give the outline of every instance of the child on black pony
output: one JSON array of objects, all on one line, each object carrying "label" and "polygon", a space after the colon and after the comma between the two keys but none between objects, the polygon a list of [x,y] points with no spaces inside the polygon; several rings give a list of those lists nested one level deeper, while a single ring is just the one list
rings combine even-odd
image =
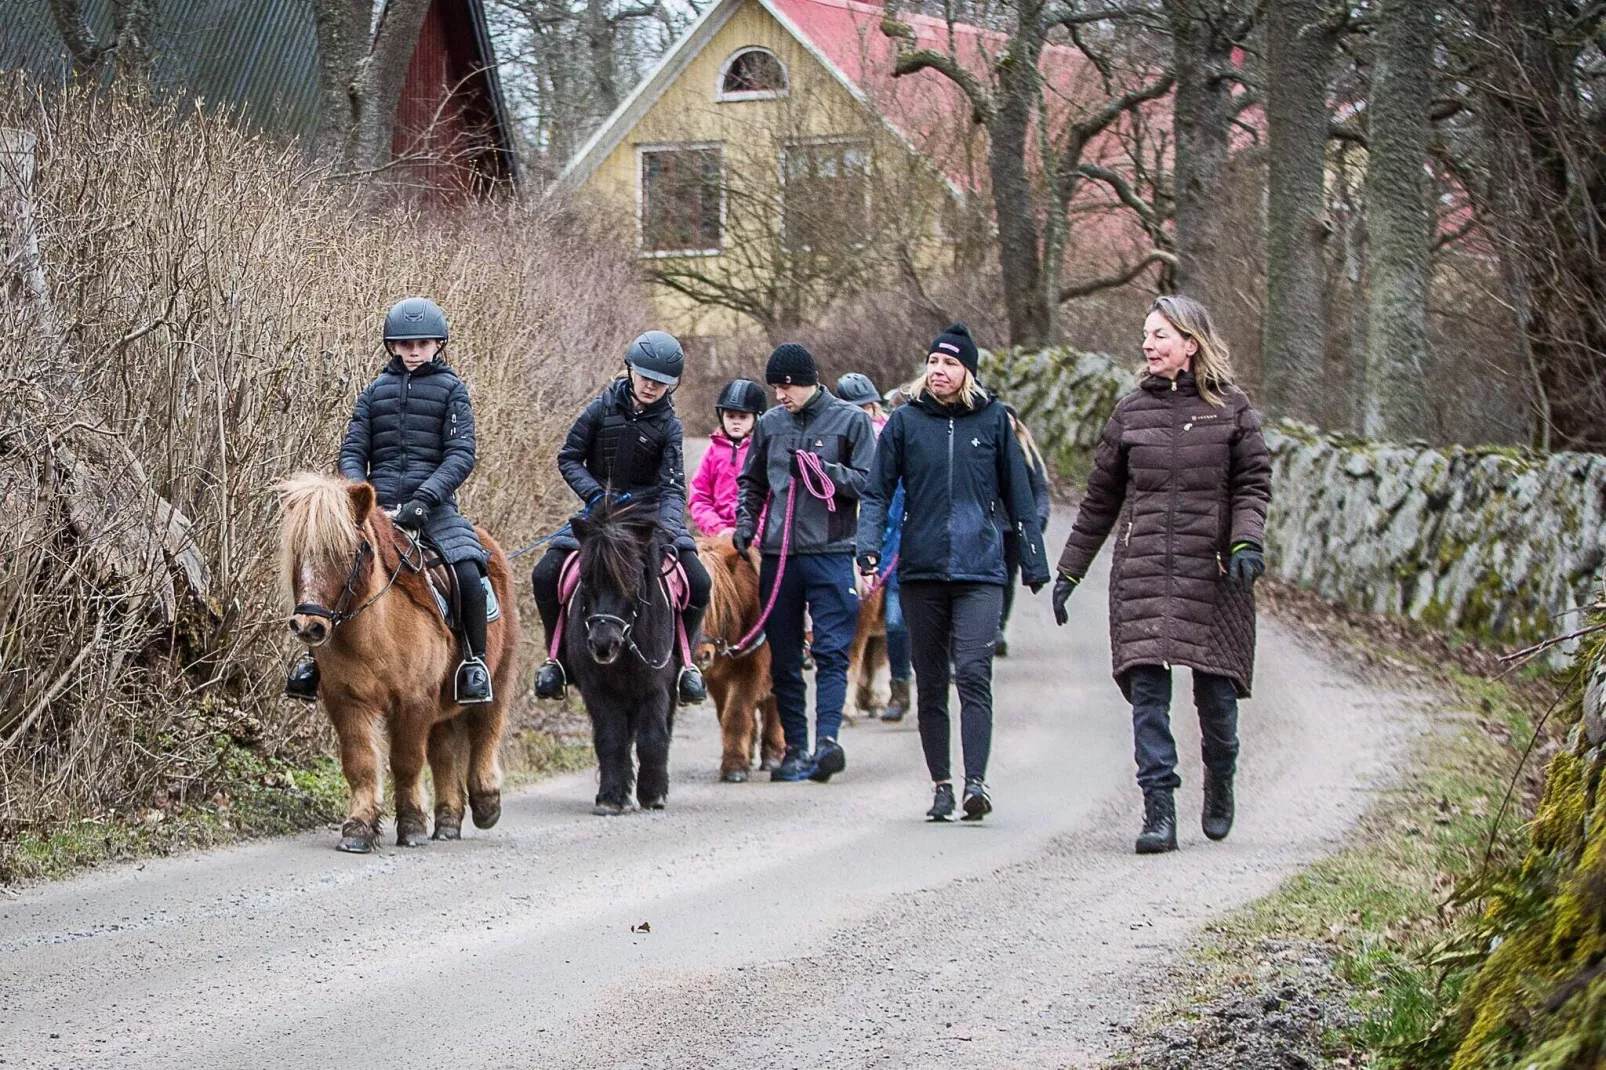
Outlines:
[{"label": "child on black pony", "polygon": [[[657,503],[659,525],[674,537],[675,550],[687,576],[689,600],[682,617],[688,640],[695,646],[712,584],[685,523],[686,496],[682,424],[674,410],[672,395],[684,369],[684,352],[676,339],[664,331],[647,331],[632,342],[626,354],[626,370],[581,411],[558,454],[558,466],[567,483],[588,508],[607,494],[630,494],[633,500]],[[547,635],[551,637],[562,609],[559,592],[561,565],[578,544],[567,532],[555,539],[532,573],[536,602]],[[562,697],[568,678],[562,665],[551,658],[538,669],[536,696],[549,699]],[[682,705],[702,702],[707,690],[696,665],[683,666],[678,683],[679,700]]]},{"label": "child on black pony", "polygon": [[[380,506],[392,511],[395,524],[430,542],[456,573],[459,589],[459,627],[464,656],[455,673],[455,699],[462,705],[492,702],[491,675],[486,665],[487,603],[483,579],[488,557],[471,523],[457,510],[455,493],[474,469],[476,453],[474,418],[467,387],[441,357],[449,336],[445,312],[431,300],[415,296],[392,305],[384,321],[383,340],[389,359],[385,369],[360,393],[341,448],[338,469],[348,479],[373,485]],[[312,653],[304,654],[290,670],[285,694],[308,701],[317,700],[318,668]]]}]

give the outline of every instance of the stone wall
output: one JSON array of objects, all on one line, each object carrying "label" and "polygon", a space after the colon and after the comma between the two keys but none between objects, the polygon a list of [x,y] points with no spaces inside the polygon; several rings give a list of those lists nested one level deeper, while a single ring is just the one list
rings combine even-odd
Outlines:
[{"label": "stone wall", "polygon": [[[1402,615],[1498,642],[1527,643],[1577,627],[1577,609],[1600,590],[1606,522],[1606,456],[1570,453],[1543,455],[1505,448],[1445,448],[1365,442],[1282,421],[1265,429],[1274,464],[1274,498],[1267,528],[1270,573],[1361,610]],[[1079,482],[1087,471],[1090,453],[1115,402],[1136,384],[1136,370],[1103,355],[1053,350],[987,354],[981,376],[1021,411],[1060,474]]]}]

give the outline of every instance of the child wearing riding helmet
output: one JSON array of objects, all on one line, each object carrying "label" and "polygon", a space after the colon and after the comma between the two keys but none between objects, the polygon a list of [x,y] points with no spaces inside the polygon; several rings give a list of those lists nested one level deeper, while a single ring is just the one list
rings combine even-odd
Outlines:
[{"label": "child wearing riding helmet", "polygon": [[884,407],[882,397],[869,377],[861,373],[850,372],[840,377],[836,385],[836,392],[839,399],[857,406],[870,417],[873,431],[878,437],[889,417]]},{"label": "child wearing riding helmet", "polygon": [[[687,577],[689,601],[682,617],[688,640],[695,647],[710,593],[711,580],[697,557],[695,543],[685,525],[686,491],[683,458],[683,427],[674,409],[672,394],[684,370],[684,354],[679,342],[667,332],[652,330],[637,337],[627,349],[624,371],[580,412],[557,456],[560,473],[588,509],[606,495],[630,495],[632,500],[656,508],[658,524],[674,538],[675,550]],[[554,540],[532,574],[536,603],[548,637],[553,634],[561,610],[559,586],[563,561],[579,544],[567,532]],[[536,692],[540,698],[561,698],[568,678],[562,665],[551,658],[537,671]],[[682,667],[678,685],[680,704],[694,704],[706,698],[706,688],[695,664]]]},{"label": "child wearing riding helmet", "polygon": [[[455,493],[473,471],[476,455],[474,416],[467,387],[442,357],[449,335],[445,312],[430,299],[412,296],[392,306],[386,314],[382,338],[389,359],[383,370],[359,395],[343,441],[337,468],[348,480],[371,483],[380,506],[393,511],[395,523],[431,544],[455,571],[459,589],[459,629],[463,656],[454,676],[455,700],[462,705],[489,703],[493,698],[491,676],[484,660],[487,637],[487,600],[483,583],[488,557],[471,523],[457,509]],[[304,655],[290,671],[285,692],[292,697],[316,701],[318,668],[310,655]]]},{"label": "child wearing riding helmet", "polygon": [[727,383],[716,400],[715,409],[721,427],[710,436],[711,442],[691,483],[688,507],[695,525],[702,534],[709,536],[729,535],[735,530],[739,491],[737,482],[751,444],[751,434],[758,418],[765,409],[765,391],[758,383],[745,379],[736,379]]}]

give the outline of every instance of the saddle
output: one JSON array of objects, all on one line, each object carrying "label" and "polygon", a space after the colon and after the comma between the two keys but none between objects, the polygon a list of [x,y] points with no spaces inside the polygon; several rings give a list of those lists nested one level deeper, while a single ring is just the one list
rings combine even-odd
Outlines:
[{"label": "saddle", "polygon": [[[445,561],[438,548],[421,534],[416,540],[423,560],[417,570],[424,576],[444,623],[453,631],[459,630],[460,608],[460,594],[456,570]],[[486,596],[487,622],[500,619],[500,605],[488,576],[481,576],[480,580]]]},{"label": "saddle", "polygon": [[[567,553],[560,570],[558,591],[560,605],[564,607],[550,642],[549,654],[554,660],[558,659],[562,646],[562,635],[568,608],[579,586],[579,552],[571,550]],[[671,605],[679,615],[689,604],[689,583],[684,567],[673,549],[667,549],[659,573],[659,579],[666,591]],[[684,656],[685,639],[682,634],[681,641]]]}]

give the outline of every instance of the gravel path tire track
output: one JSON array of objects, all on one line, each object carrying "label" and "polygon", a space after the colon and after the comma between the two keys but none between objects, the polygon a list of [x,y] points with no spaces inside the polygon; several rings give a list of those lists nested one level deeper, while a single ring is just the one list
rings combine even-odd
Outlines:
[{"label": "gravel path tire track", "polygon": [[1103,570],[1075,595],[1070,626],[1054,629],[1046,593],[1018,598],[1009,658],[996,666],[997,728],[990,779],[998,812],[980,825],[930,825],[921,818],[929,797],[914,722],[862,724],[844,732],[849,769],[829,784],[718,783],[719,737],[710,708],[681,711],[671,759],[673,784],[667,812],[606,819],[589,815],[595,774],[568,775],[507,798],[500,826],[455,842],[361,858],[337,854],[327,831],[101,872],[0,900],[0,1065],[47,1068],[154,1067],[526,1068],[909,1067],[940,1059],[962,1067],[1084,1067],[1107,1059],[1202,922],[1268,891],[1303,864],[1333,849],[1397,764],[1417,724],[1409,701],[1358,682],[1272,621],[1263,621],[1256,698],[1245,704],[1238,821],[1230,840],[1212,845],[1199,832],[1198,734],[1186,672],[1177,673],[1181,851],[1147,859],[1130,854],[1142,807],[1133,779],[1129,714],[1109,676]]}]

